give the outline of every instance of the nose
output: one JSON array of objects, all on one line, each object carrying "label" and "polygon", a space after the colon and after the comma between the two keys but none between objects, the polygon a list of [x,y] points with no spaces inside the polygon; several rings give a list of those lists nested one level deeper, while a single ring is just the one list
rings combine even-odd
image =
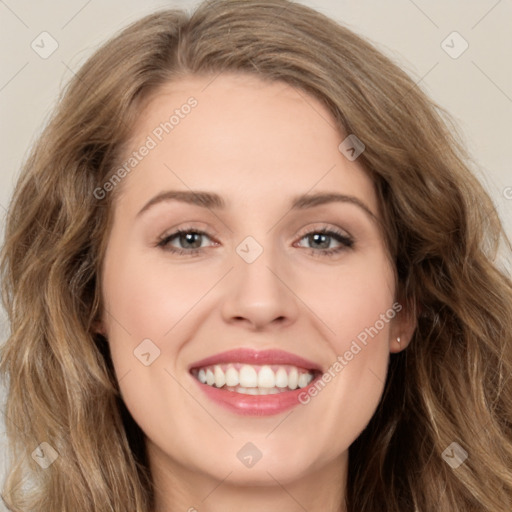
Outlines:
[{"label": "nose", "polygon": [[297,298],[293,292],[293,284],[289,275],[277,261],[270,250],[265,250],[253,263],[248,263],[236,255],[235,268],[228,274],[229,283],[222,307],[222,316],[227,323],[245,325],[255,331],[269,328],[282,327],[292,324],[297,319],[298,309]]}]

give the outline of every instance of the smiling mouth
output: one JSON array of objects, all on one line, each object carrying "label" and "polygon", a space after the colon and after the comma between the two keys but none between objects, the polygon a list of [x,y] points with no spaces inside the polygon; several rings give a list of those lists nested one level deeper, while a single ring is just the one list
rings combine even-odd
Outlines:
[{"label": "smiling mouth", "polygon": [[249,395],[262,395],[277,394],[307,387],[320,372],[316,370],[309,370],[292,365],[256,365],[240,363],[226,363],[206,366],[191,369],[190,373],[202,384],[222,390]]}]

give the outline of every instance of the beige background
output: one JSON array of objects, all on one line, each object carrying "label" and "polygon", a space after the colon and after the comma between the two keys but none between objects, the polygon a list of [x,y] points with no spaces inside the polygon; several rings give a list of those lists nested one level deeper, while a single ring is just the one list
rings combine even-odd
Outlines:
[{"label": "beige background", "polygon": [[[455,117],[471,152],[481,166],[481,178],[495,202],[508,232],[512,237],[512,174],[510,165],[512,154],[512,30],[512,0],[400,0],[384,2],[365,0],[299,0],[330,16],[370,39],[385,53],[404,67],[420,86]],[[5,213],[20,164],[52,111],[59,91],[89,55],[103,42],[121,28],[145,14],[164,7],[194,8],[198,1],[73,0],[57,1],[0,0],[0,143],[1,159],[0,182],[0,223],[2,231]],[[53,54],[44,59],[31,48],[40,41],[42,32],[48,32],[58,45]],[[2,480],[4,418],[0,414],[0,476]],[[7,327],[2,316],[0,328],[0,343],[7,335]],[[445,49],[454,55],[462,50],[467,42],[469,48],[456,58],[452,58]],[[461,36],[448,36],[456,30]]]}]

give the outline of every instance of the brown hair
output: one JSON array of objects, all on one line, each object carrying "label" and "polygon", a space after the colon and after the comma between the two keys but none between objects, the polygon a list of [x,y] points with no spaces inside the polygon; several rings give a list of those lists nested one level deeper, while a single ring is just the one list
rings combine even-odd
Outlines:
[{"label": "brown hair", "polygon": [[[376,184],[391,258],[396,264],[398,296],[411,307],[419,322],[410,345],[402,353],[392,354],[383,397],[374,417],[350,449],[347,500],[348,511],[510,512],[512,502],[512,283],[495,262],[500,239],[511,249],[490,199],[470,170],[472,163],[450,118],[421,91],[406,73],[358,35],[309,8],[286,0],[208,1],[191,15],[175,10],[159,11],[131,25],[97,51],[76,74],[61,98],[57,110],[24,165],[10,205],[1,263],[3,301],[10,318],[11,336],[2,348],[0,370],[10,380],[6,408],[6,426],[13,463],[2,496],[12,511],[152,511],[153,491],[141,431],[123,406],[105,339],[92,328],[101,311],[100,270],[118,188],[100,201],[93,194],[115,171],[145,100],[163,84],[186,75],[217,75],[223,72],[252,73],[263,79],[281,80],[319,99],[332,113],[342,133],[355,134],[367,147],[358,158]],[[30,454],[44,440],[60,454],[49,470],[41,470]],[[441,455],[455,441],[470,454],[461,466],[452,470]]]}]

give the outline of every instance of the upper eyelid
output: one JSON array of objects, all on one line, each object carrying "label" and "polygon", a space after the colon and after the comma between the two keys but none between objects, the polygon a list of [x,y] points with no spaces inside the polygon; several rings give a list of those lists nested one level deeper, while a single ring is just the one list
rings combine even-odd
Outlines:
[{"label": "upper eyelid", "polygon": [[[194,232],[206,235],[210,237],[219,237],[218,233],[214,230],[211,234],[207,229],[205,229],[198,227],[185,225],[185,227],[179,227],[170,229],[165,231],[163,235],[160,236],[160,239],[163,239],[181,232]],[[313,224],[315,225],[306,227],[300,230],[300,233],[304,234],[308,234],[312,231],[318,230],[319,231],[324,230],[328,231],[333,230],[337,230],[342,231],[352,238],[352,235],[345,229],[337,226],[333,226],[328,223],[319,222]]]}]

